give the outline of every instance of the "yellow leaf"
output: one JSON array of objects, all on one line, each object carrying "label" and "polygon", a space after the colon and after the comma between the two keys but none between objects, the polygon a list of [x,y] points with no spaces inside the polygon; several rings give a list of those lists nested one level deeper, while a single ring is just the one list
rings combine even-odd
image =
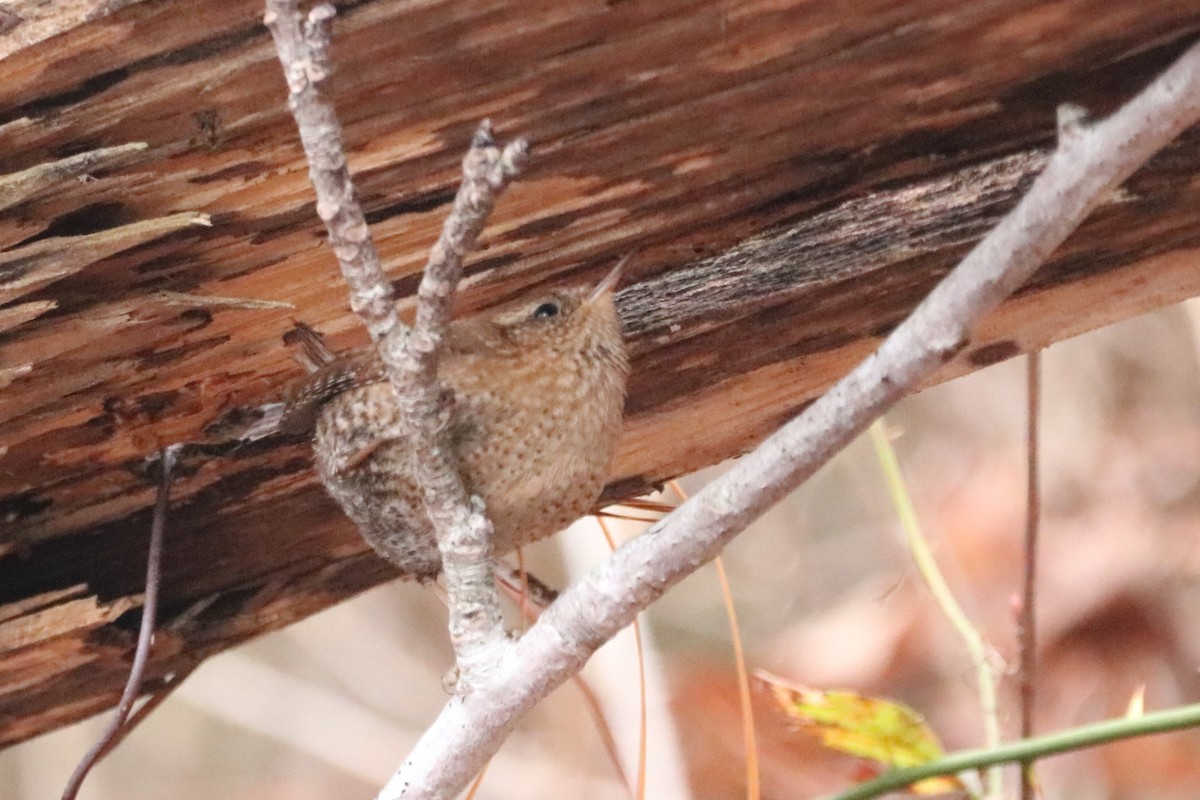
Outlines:
[{"label": "yellow leaf", "polygon": [[[888,768],[899,768],[921,765],[942,758],[943,750],[935,734],[920,714],[910,707],[894,701],[841,690],[821,690],[785,683],[781,679],[760,673],[758,677],[766,683],[780,707],[792,722],[802,728],[816,733],[827,748],[877,762]],[[926,779],[908,788],[915,794],[938,794],[961,788],[961,783],[954,777]]]}]

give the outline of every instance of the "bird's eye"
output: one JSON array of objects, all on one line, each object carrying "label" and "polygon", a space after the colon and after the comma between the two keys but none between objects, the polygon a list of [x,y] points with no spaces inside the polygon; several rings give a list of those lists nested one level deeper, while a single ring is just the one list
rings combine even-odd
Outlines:
[{"label": "bird's eye", "polygon": [[552,318],[558,315],[560,311],[558,304],[553,302],[546,302],[538,306],[534,311],[532,315],[533,319],[547,319]]}]

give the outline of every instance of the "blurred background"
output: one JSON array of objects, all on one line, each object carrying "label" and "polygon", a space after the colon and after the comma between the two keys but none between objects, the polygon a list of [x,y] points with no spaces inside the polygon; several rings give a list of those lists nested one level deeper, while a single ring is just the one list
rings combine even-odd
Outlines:
[{"label": "blurred background", "polygon": [[[1056,345],[1043,355],[1043,516],[1039,613],[1040,662],[1036,727],[1045,733],[1122,714],[1143,686],[1147,711],[1200,701],[1200,301],[1191,301]],[[248,800],[373,797],[446,700],[440,677],[451,664],[442,603],[429,589],[397,582],[204,663],[90,778],[80,797],[92,800],[154,798]],[[983,738],[975,676],[965,650],[915,573],[873,449],[860,440],[732,544],[725,556],[750,666],[820,688],[850,688],[897,698],[923,712],[949,750],[980,746]],[[1025,362],[1018,358],[909,398],[887,418],[922,522],[952,590],[993,647],[1006,737],[1017,730],[1015,600],[1020,591],[1025,475]],[[745,794],[744,760],[730,633],[711,565],[673,591],[643,617],[648,677],[648,798],[732,798]],[[479,798],[629,798],[578,686],[566,684],[525,721],[488,768]],[[1200,731],[1140,739],[1041,762],[1037,771],[1044,797],[1079,800],[1195,798],[1200,765]],[[859,761],[823,751],[809,735],[791,730],[761,692],[754,700],[765,798],[807,798],[839,790],[862,777]],[[100,717],[0,752],[0,797],[27,800],[55,797],[108,718]],[[639,722],[636,654],[628,630],[596,657],[583,674],[602,704],[626,774],[635,772]],[[526,553],[533,574],[559,587],[603,558],[608,549],[595,521],[586,520]],[[681,480],[690,492],[720,473],[716,467]],[[634,536],[642,526],[624,522],[613,526],[620,536]]]}]

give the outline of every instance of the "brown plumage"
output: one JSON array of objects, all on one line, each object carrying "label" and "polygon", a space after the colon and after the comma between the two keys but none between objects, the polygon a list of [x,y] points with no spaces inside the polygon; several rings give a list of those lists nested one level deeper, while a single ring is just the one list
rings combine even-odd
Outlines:
[{"label": "brown plumage", "polygon": [[[612,295],[620,266],[591,293],[582,289],[561,290],[451,323],[439,367],[439,379],[453,394],[451,434],[468,491],[482,496],[495,531],[494,552],[500,554],[552,534],[590,511],[602,491],[619,434],[629,364]],[[410,458],[391,391],[374,347],[331,360],[310,346],[310,358],[326,362],[292,393],[282,411],[281,429],[296,432],[315,424],[314,448],[318,473],[327,490],[359,528],[366,541],[410,578],[432,578],[441,568],[435,539],[411,476]]]}]

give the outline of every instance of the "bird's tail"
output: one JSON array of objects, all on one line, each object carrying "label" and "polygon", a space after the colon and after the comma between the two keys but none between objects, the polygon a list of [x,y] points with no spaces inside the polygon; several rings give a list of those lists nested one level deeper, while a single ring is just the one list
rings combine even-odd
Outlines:
[{"label": "bird's tail", "polygon": [[239,439],[246,442],[253,442],[275,434],[279,432],[287,404],[283,402],[275,402],[260,406],[256,409],[262,415],[240,435]]}]

